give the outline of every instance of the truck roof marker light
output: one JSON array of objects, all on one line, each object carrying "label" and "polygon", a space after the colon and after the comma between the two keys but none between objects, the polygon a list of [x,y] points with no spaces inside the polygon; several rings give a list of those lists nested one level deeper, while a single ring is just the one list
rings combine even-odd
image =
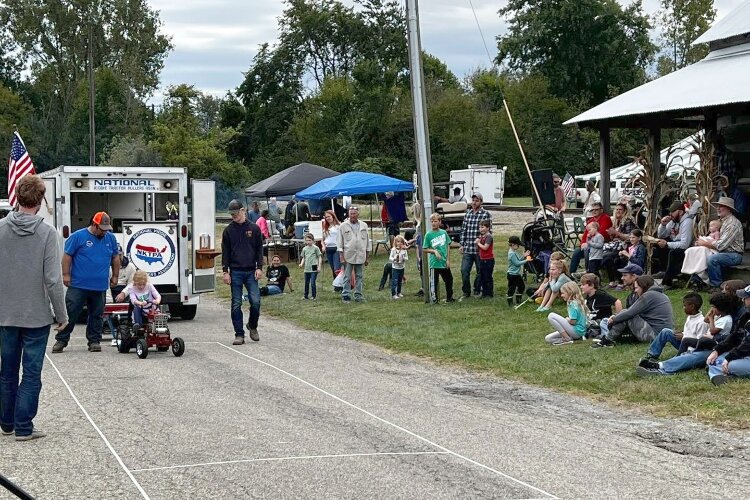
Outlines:
[{"label": "truck roof marker light", "polygon": [[66,239],[70,236],[70,231],[69,226],[65,225],[64,227],[63,225],[62,232],[63,238],[67,238]]},{"label": "truck roof marker light", "polygon": [[186,225],[182,225],[181,228],[181,235],[184,239],[185,238],[188,236],[188,229]]}]

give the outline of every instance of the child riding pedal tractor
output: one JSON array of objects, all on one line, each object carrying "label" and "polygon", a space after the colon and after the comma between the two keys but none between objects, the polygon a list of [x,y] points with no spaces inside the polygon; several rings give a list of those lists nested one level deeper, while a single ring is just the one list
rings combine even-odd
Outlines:
[{"label": "child riding pedal tractor", "polygon": [[132,328],[126,323],[118,326],[117,337],[118,352],[126,353],[134,347],[139,358],[144,359],[148,356],[148,349],[155,346],[159,352],[167,351],[171,346],[173,354],[178,357],[184,353],[185,347],[184,341],[180,337],[171,338],[167,323],[170,315],[159,308],[161,297],[154,287],[148,283],[148,274],[143,271],[137,271],[133,278],[133,283],[130,289],[130,299],[134,307],[133,314],[134,322]]}]

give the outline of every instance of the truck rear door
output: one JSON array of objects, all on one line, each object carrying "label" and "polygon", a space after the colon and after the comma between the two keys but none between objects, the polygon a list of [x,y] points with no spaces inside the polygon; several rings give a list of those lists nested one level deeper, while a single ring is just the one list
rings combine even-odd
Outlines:
[{"label": "truck rear door", "polygon": [[215,291],[216,272],[212,260],[221,252],[217,248],[215,230],[216,217],[215,208],[215,185],[213,180],[191,180],[192,220],[192,294]]}]

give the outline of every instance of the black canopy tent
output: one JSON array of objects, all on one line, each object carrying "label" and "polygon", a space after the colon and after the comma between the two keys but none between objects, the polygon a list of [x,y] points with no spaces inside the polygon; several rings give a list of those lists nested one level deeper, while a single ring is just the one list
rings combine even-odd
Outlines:
[{"label": "black canopy tent", "polygon": [[279,172],[245,189],[245,194],[249,197],[265,198],[272,197],[291,196],[323,179],[339,175],[340,173],[324,167],[308,163],[300,163]]}]

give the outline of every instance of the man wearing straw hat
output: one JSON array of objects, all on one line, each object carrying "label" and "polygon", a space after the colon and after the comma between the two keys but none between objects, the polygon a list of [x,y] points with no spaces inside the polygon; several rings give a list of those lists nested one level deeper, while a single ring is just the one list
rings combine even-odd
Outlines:
[{"label": "man wearing straw hat", "polygon": [[723,280],[722,267],[738,266],[742,261],[744,249],[744,240],[742,224],[734,215],[735,210],[734,199],[727,197],[720,197],[718,201],[713,204],[722,223],[719,240],[714,243],[700,239],[695,244],[719,251],[707,258],[707,270],[711,287],[718,288]]}]

